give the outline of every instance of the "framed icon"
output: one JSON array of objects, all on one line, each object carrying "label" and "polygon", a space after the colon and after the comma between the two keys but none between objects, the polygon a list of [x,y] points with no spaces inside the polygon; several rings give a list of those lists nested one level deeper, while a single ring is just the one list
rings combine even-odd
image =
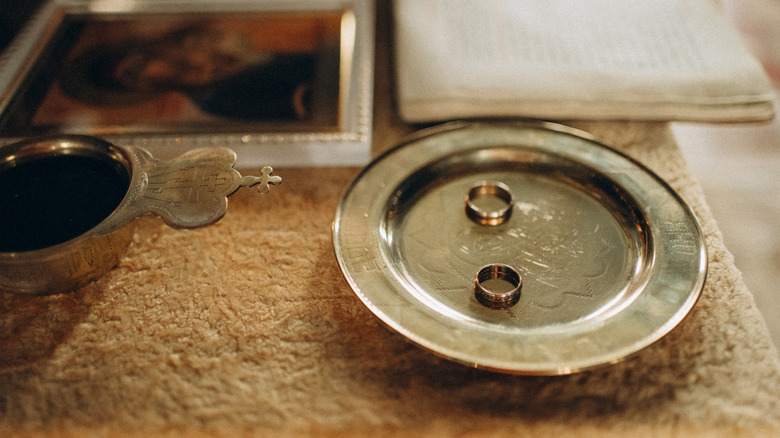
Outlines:
[{"label": "framed icon", "polygon": [[243,1],[208,2],[192,1],[121,2],[61,0],[47,3],[2,57],[0,85],[0,138],[13,139],[53,133],[75,133],[99,136],[115,143],[142,145],[163,157],[206,144],[232,147],[239,155],[239,165],[325,165],[364,164],[370,157],[373,62],[373,4],[367,1],[298,0],[285,2]]}]

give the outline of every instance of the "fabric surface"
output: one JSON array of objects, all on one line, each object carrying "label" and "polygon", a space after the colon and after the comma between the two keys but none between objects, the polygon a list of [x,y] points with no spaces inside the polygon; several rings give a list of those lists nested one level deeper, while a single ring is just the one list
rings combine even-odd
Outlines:
[{"label": "fabric surface", "polygon": [[[692,179],[666,125],[606,122],[577,124],[647,165],[678,190],[702,222],[709,250],[709,276],[700,301],[680,326],[658,342],[618,364],[564,377],[510,376],[467,368],[429,354],[384,327],[354,296],[339,270],[332,245],[331,225],[340,196],[360,170],[352,168],[275,169],[285,181],[263,196],[244,188],[231,197],[227,215],[213,227],[179,232],[150,217],[138,221],[132,245],[115,270],[73,293],[29,298],[0,293],[0,436],[457,436],[616,436],[778,436],[780,432],[780,357],[726,247],[697,182]],[[374,153],[385,150],[414,128],[400,124],[391,107],[385,48],[378,45]]]},{"label": "fabric surface", "polygon": [[531,430],[538,436],[647,435],[706,431],[713,436],[780,432],[780,361],[762,320],[723,242],[699,187],[686,171],[684,161],[664,125],[603,123],[583,126],[619,149],[641,160],[678,190],[700,219],[709,245],[710,272],[702,298],[685,321],[662,340],[621,363],[565,377],[528,377],[503,375],[471,369],[433,356],[386,329],[354,296],[339,271],[332,247],[330,226],[341,195],[359,169],[278,169],[285,181],[265,196],[243,189],[230,198],[229,213],[216,225],[192,231],[176,231],[151,217],[138,221],[134,242],[116,269],[74,293],[43,297],[0,296],[0,436],[54,434],[132,436],[152,434],[233,434],[240,432],[278,436],[304,434],[349,435],[434,432],[443,435],[510,435]]},{"label": "fabric surface", "polygon": [[399,112],[406,121],[429,122],[461,118],[491,117],[571,118],[597,120],[624,118],[649,121],[684,120],[728,122],[772,119],[774,95],[770,81],[761,66],[745,47],[717,1],[709,0],[658,0],[651,2],[629,2],[592,1],[585,3],[549,0],[543,3],[519,0],[507,1],[395,0],[395,41]]}]

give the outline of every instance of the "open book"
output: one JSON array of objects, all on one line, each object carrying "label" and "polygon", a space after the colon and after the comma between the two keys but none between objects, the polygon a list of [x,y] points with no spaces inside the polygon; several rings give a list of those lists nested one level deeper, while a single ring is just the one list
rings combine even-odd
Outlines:
[{"label": "open book", "polygon": [[715,0],[582,0],[395,0],[395,39],[398,104],[402,118],[410,122],[429,122],[462,118],[499,117],[525,117],[555,119],[589,119],[721,121],[754,121],[771,119],[774,113],[772,84],[758,62],[748,52]]}]

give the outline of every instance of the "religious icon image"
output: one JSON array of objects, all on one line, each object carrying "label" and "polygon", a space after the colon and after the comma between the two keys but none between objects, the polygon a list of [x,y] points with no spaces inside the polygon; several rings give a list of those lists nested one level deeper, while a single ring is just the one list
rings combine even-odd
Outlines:
[{"label": "religious icon image", "polygon": [[108,132],[115,126],[132,127],[154,131],[199,130],[218,131],[220,126],[251,124],[281,130],[322,130],[337,126],[339,118],[340,13],[312,13],[303,14],[260,14],[244,16],[229,14],[202,16],[157,16],[151,19],[119,18],[81,21],[74,19],[66,26],[58,47],[52,48],[52,56],[37,78],[11,127],[73,129],[84,126]]}]

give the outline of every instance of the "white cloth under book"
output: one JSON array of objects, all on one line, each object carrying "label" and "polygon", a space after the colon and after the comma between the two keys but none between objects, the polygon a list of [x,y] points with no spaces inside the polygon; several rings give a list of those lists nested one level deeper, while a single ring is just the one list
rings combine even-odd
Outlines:
[{"label": "white cloth under book", "polygon": [[680,120],[718,122],[768,120],[774,116],[774,94],[770,79],[743,44],[716,1],[708,0],[546,0],[395,0],[395,39],[398,104],[402,118],[410,122],[428,122],[464,118],[495,117],[523,117],[565,119]]}]

